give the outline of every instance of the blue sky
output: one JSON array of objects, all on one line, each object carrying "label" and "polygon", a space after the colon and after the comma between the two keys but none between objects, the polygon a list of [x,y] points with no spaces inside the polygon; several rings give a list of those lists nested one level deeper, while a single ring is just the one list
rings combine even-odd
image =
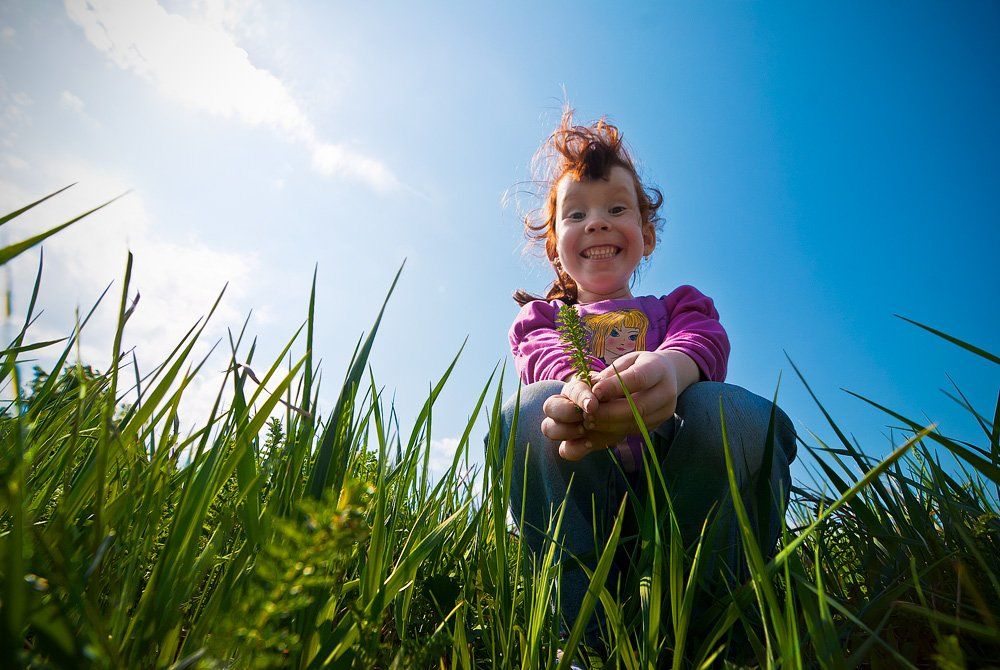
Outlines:
[{"label": "blue sky", "polygon": [[[237,328],[252,308],[250,331],[259,337],[257,361],[269,361],[305,318],[312,268],[319,263],[316,348],[323,361],[327,408],[360,332],[369,326],[399,263],[408,262],[379,334],[372,362],[377,380],[394,394],[404,427],[466,337],[468,345],[434,415],[435,454],[446,457],[492,367],[506,357],[515,288],[543,291],[551,272],[535,255],[524,253],[517,206],[502,197],[530,177],[528,160],[557,120],[564,93],[584,121],[605,114],[621,126],[648,179],[666,195],[664,233],[635,293],[663,294],[688,282],[714,298],[733,344],[728,380],[769,397],[782,373],[781,403],[807,441],[832,435],[784,357],[787,351],[843,426],[872,454],[886,453],[889,419],[838,389],[849,388],[981,445],[974,423],[939,391],[951,375],[980,410],[992,413],[998,389],[996,368],[892,316],[902,313],[998,353],[998,86],[1000,8],[993,4],[859,3],[660,3],[610,10],[596,3],[507,3],[490,7],[355,3],[178,2],[13,2],[0,5],[0,205],[7,211],[75,180],[79,185],[5,233],[13,241],[132,188],[130,195],[45,245],[46,264],[37,339],[68,334],[76,305],[89,306],[109,281],[118,289],[128,248],[136,255],[135,284],[143,296],[126,338],[147,370],[209,306],[225,282],[231,282],[222,308],[207,331],[207,344]],[[110,357],[113,296],[83,339],[83,357],[102,368]],[[218,387],[225,361],[219,353],[191,392],[189,424]],[[7,273],[21,314],[38,258],[29,253]]]}]

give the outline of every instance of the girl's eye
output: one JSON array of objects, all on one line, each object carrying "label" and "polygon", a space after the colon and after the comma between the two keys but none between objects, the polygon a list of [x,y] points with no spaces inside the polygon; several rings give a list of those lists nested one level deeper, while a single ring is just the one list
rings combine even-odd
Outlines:
[{"label": "girl's eye", "polygon": [[633,342],[635,342],[637,339],[637,334],[634,334],[634,333],[629,336],[629,340]]},{"label": "girl's eye", "polygon": [[626,208],[623,206],[615,206],[610,209],[610,213],[613,214],[619,214],[625,211]]},{"label": "girl's eye", "polygon": [[613,337],[619,337],[619,332],[615,329],[611,329],[610,334]]},{"label": "girl's eye", "polygon": [[583,220],[584,218],[584,213],[582,212],[572,212],[567,218],[571,219],[572,220]]}]

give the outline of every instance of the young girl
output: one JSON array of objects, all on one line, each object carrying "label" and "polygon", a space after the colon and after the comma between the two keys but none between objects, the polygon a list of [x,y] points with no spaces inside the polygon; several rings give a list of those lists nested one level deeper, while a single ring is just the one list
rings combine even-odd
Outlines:
[{"label": "young girl", "polygon": [[[724,384],[730,345],[712,300],[691,286],[681,286],[663,296],[633,296],[629,285],[639,263],[655,251],[662,196],[657,189],[644,187],[618,129],[603,119],[588,126],[574,126],[569,109],[538,154],[546,163],[547,196],[539,212],[525,218],[527,237],[542,244],[556,276],[544,300],[519,289],[513,297],[522,306],[510,330],[510,344],[523,387],[504,404],[501,446],[506,447],[516,410],[518,416],[510,506],[528,548],[540,561],[555,510],[566,501],[559,541],[564,553],[559,598],[564,633],[573,625],[590,580],[576,562],[593,569],[628,486],[639,492],[645,445],[621,386],[627,387],[652,438],[655,453],[648,454],[660,461],[686,546],[697,540],[704,521],[711,516],[714,530],[708,539],[706,571],[736,579],[742,572],[737,530],[733,521],[719,416],[719,400],[722,396],[731,451],[746,507],[764,518],[768,536],[760,539],[766,550],[775,545],[790,486],[788,466],[795,454],[795,432],[784,411],[776,410],[775,441],[771,464],[762,464],[772,403],[739,387]],[[576,377],[557,330],[556,313],[562,305],[574,305],[589,329],[593,387]],[[766,510],[756,510],[755,481],[766,470],[774,503]],[[603,614],[600,609],[588,625],[586,642],[599,647]]]}]

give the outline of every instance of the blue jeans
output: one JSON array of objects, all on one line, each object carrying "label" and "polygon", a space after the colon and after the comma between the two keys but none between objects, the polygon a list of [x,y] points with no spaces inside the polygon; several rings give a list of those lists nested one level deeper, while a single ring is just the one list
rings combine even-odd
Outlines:
[{"label": "blue jeans", "polygon": [[[702,550],[706,560],[702,573],[715,583],[741,581],[746,571],[730,493],[719,414],[719,397],[723,399],[727,435],[742,501],[763,531],[758,539],[764,552],[774,552],[790,490],[789,464],[796,454],[796,434],[789,417],[779,408],[775,408],[774,445],[770,470],[770,509],[758,510],[756,483],[761,472],[772,402],[737,386],[715,382],[698,382],[679,395],[675,416],[655,428],[650,434],[668,489],[686,548],[697,541],[705,519],[712,518],[712,533]],[[630,500],[634,508],[648,493],[644,477],[623,474],[611,450],[597,451],[574,463],[558,456],[558,443],[541,434],[542,406],[547,398],[561,392],[563,381],[543,381],[521,387],[513,461],[510,507],[529,551],[540,561],[553,512],[566,500],[561,532],[555,540],[562,545],[564,563],[560,587],[561,619],[564,633],[575,621],[590,579],[575,564],[576,560],[593,570],[610,533],[617,510],[630,487],[639,500]],[[517,403],[515,394],[506,401],[502,413],[501,457],[505,453]],[[600,607],[587,628],[587,641],[596,644],[603,618]],[[616,564],[608,583],[615,583],[623,566]]]}]

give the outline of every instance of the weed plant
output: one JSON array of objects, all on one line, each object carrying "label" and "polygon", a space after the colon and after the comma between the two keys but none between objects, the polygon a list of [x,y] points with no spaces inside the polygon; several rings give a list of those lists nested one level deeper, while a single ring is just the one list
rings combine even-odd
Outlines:
[{"label": "weed plant", "polygon": [[[742,665],[789,668],[986,668],[1000,656],[1000,516],[1000,401],[990,417],[956,396],[982,428],[982,444],[963,443],[868,400],[899,422],[904,439],[885,459],[871,459],[823,409],[838,443],[803,445],[819,472],[814,483],[796,486],[778,550],[769,561],[738,495],[733,496],[749,576],[726,596],[704,605],[697,597],[701,545],[683,547],[666,495],[667,507],[639,510],[638,594],[617,599],[603,583],[622,536],[622,511],[600,556],[580,620],[567,640],[557,639],[559,549],[550,541],[547,562],[530,562],[506,513],[515,464],[499,458],[502,390],[496,370],[477,394],[452,464],[437,480],[428,471],[433,408],[459,357],[450,364],[407,429],[366,368],[382,313],[357,346],[330,413],[318,413],[319,375],[314,355],[315,276],[306,319],[272,363],[254,361],[255,347],[243,330],[229,338],[229,367],[208,417],[188,434],[180,434],[178,409],[185,390],[206,363],[191,356],[215,305],[152,372],[142,378],[121,340],[135,304],[128,301],[132,259],[127,259],[109,371],[99,372],[71,355],[97,304],[63,340],[36,342],[29,338],[43,266],[42,254],[22,328],[0,355],[0,378],[6,399],[0,423],[0,657],[5,667],[154,668],[566,668],[572,660],[628,670]],[[584,621],[600,601],[606,610],[608,647],[602,659],[590,658],[579,645]],[[0,264],[10,261],[79,218],[0,251]],[[40,349],[59,352],[51,368],[22,379],[26,359]],[[484,448],[474,425],[486,414],[485,467],[469,470],[470,455]],[[999,357],[922,325],[995,366]],[[662,487],[662,473],[649,461],[647,486]],[[943,468],[938,453],[953,453],[958,467]],[[0,219],[4,225],[45,199]]]}]

